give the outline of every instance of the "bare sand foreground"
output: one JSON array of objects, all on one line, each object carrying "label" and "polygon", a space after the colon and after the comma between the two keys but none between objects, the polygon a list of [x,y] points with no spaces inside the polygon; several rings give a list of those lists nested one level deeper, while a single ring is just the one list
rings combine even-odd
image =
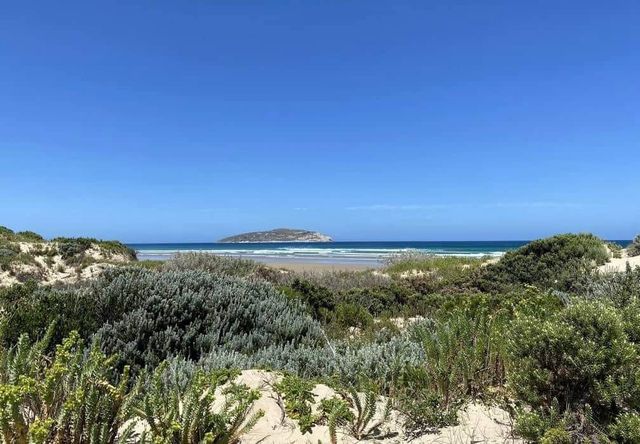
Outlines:
[{"label": "bare sand foreground", "polygon": [[[522,443],[523,441],[512,438],[512,429],[508,413],[498,408],[472,403],[460,412],[458,425],[444,428],[434,433],[421,436],[410,440],[403,434],[402,419],[395,410],[381,428],[381,435],[368,441],[380,443],[405,443],[410,442],[418,444],[446,443],[450,444],[461,443]],[[254,405],[253,411],[262,410],[264,415],[250,432],[243,436],[242,443],[280,444],[285,443],[305,443],[314,444],[320,442],[326,443],[331,442],[328,426],[320,424],[314,427],[312,433],[302,434],[296,422],[284,414],[282,401],[272,386],[281,378],[280,374],[261,370],[245,370],[236,381],[258,390],[261,397]],[[317,411],[321,399],[333,397],[337,394],[332,388],[319,383],[313,390],[316,400],[313,411]],[[339,429],[336,440],[340,443],[350,443],[362,442],[349,435],[345,429]],[[385,399],[378,401],[379,411],[373,419],[372,424],[378,421],[384,407]]]},{"label": "bare sand foreground", "polygon": [[598,268],[601,272],[609,273],[618,272],[625,272],[628,263],[632,268],[640,267],[640,256],[630,257],[627,256],[626,250],[622,250],[622,258],[611,258],[609,262],[603,265]]}]

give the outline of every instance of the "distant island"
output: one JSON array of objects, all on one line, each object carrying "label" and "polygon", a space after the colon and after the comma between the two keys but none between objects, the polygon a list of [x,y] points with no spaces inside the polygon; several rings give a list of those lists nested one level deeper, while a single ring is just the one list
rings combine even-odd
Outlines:
[{"label": "distant island", "polygon": [[268,231],[250,232],[227,237],[218,241],[221,243],[257,243],[280,242],[331,242],[332,238],[324,234],[318,232],[299,229],[279,228]]}]

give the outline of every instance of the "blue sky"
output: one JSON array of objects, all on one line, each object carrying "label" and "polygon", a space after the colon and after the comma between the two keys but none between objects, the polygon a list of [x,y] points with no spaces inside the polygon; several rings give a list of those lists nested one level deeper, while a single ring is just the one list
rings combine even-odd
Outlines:
[{"label": "blue sky", "polygon": [[135,242],[210,241],[240,231],[288,226],[321,230],[340,240],[420,240],[527,239],[565,231],[591,231],[608,238],[629,238],[640,230],[640,3],[636,1],[342,1],[154,1],[130,2],[7,2],[0,16],[0,225],[38,231],[45,235],[84,235]]}]

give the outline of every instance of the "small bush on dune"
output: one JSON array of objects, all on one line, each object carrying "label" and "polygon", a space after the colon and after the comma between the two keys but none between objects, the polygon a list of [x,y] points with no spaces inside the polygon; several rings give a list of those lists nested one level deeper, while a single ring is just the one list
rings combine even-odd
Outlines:
[{"label": "small bush on dune", "polygon": [[622,256],[622,246],[617,243],[613,242],[606,242],[606,245],[609,250],[610,251],[613,258],[621,258]]},{"label": "small bush on dune", "polygon": [[634,239],[632,243],[627,247],[627,254],[629,257],[633,257],[638,256],[640,255],[640,235],[639,235],[634,238]]},{"label": "small bush on dune", "polygon": [[97,312],[94,301],[86,297],[86,293],[80,289],[63,289],[47,287],[39,287],[34,280],[21,284],[17,284],[0,290],[0,312],[4,312],[6,319],[5,327],[0,328],[0,345],[9,346],[16,342],[22,334],[27,333],[34,337],[41,337],[52,322],[56,321],[56,327],[52,339],[52,343],[58,343],[73,330],[82,331],[85,340],[102,325],[102,313]]},{"label": "small bush on dune", "polygon": [[[620,413],[640,407],[640,378],[637,347],[629,340],[622,314],[612,306],[604,302],[580,300],[545,319],[529,315],[516,319],[507,343],[511,362],[508,374],[509,384],[517,398],[532,409],[532,413],[546,419],[556,411],[559,415],[590,411],[589,415],[596,424],[609,425]],[[530,439],[540,439],[529,435]]]},{"label": "small bush on dune", "polygon": [[44,339],[32,344],[25,334],[15,345],[0,355],[0,430],[6,442],[24,443],[31,442],[53,443],[66,442],[98,442],[113,443],[118,439],[125,442],[133,437],[133,427],[124,427],[128,413],[126,394],[128,371],[114,377],[113,359],[108,358],[95,346],[86,353],[78,333],[73,333],[58,346],[52,358],[46,353],[51,335],[45,335]]},{"label": "small bush on dune", "polygon": [[202,442],[237,444],[244,433],[248,432],[263,415],[262,411],[251,412],[255,400],[259,398],[258,392],[231,381],[239,374],[235,371],[196,372],[186,375],[179,366],[170,368],[165,362],[150,375],[141,375],[131,391],[127,368],[120,374],[114,368],[115,358],[103,355],[97,343],[87,350],[77,332],[72,332],[51,354],[47,352],[52,330],[42,340],[31,343],[26,335],[22,336],[15,346],[0,351],[0,432],[6,443],[125,443],[130,442],[154,444],[161,443]]},{"label": "small bush on dune", "polygon": [[[262,410],[250,413],[254,403],[260,396],[258,391],[231,381],[239,374],[233,371],[198,372],[187,379],[175,378],[167,371],[167,367],[164,363],[151,375],[142,380],[134,392],[135,400],[133,411],[137,419],[141,419],[144,430],[138,440],[141,444],[170,443],[210,443],[233,444],[239,443],[241,436],[251,430],[264,414]],[[224,402],[216,402],[218,397],[222,398]]]},{"label": "small bush on dune", "polygon": [[52,242],[56,243],[58,251],[64,261],[70,264],[77,265],[81,263],[85,258],[85,254],[94,244],[106,255],[108,260],[110,255],[115,254],[123,255],[130,260],[136,260],[136,254],[134,250],[118,241],[105,241],[92,238],[71,238],[60,237],[52,239]]},{"label": "small bush on dune", "polygon": [[510,285],[534,285],[544,288],[553,288],[561,290],[570,290],[574,284],[581,276],[590,271],[597,265],[604,265],[610,257],[602,240],[590,234],[565,234],[534,241],[516,250],[508,252],[502,257],[498,263],[489,265],[480,270],[479,284],[481,288],[493,290]]},{"label": "small bush on dune", "polygon": [[388,257],[385,262],[385,271],[389,273],[397,273],[417,271],[418,272],[435,272],[446,279],[453,279],[462,276],[467,273],[469,269],[480,266],[487,258],[478,258],[458,256],[441,256],[416,252],[408,252]]},{"label": "small bush on dune", "polygon": [[42,242],[46,240],[40,235],[39,234],[32,231],[22,231],[20,232],[15,233],[16,238],[17,238],[22,241],[31,242]]},{"label": "small bush on dune", "polygon": [[236,257],[216,255],[208,253],[190,252],[186,253],[178,253],[171,259],[165,262],[162,268],[167,271],[184,271],[188,270],[195,271],[202,271],[218,275],[224,275],[240,277],[246,277],[257,271],[260,266],[257,262]]},{"label": "small bush on dune", "polygon": [[370,289],[388,286],[391,282],[391,278],[381,273],[376,273],[371,270],[357,271],[340,271],[333,270],[329,271],[306,272],[298,273],[291,272],[283,273],[279,273],[275,283],[282,286],[291,286],[296,281],[300,281],[307,282],[317,287],[321,287],[332,293],[344,292],[354,289]]},{"label": "small bush on dune", "polygon": [[580,293],[588,298],[611,301],[618,307],[623,307],[635,300],[640,300],[640,268],[634,268],[628,267],[627,271],[620,273],[600,273],[589,276],[580,283]]}]

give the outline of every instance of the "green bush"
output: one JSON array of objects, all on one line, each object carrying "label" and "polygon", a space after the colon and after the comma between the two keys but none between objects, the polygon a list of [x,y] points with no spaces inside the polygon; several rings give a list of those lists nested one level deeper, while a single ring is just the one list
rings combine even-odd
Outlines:
[{"label": "green bush", "polygon": [[[144,444],[169,443],[211,443],[230,444],[239,443],[241,436],[251,430],[264,414],[262,410],[251,413],[254,402],[261,397],[257,391],[231,381],[239,374],[233,371],[199,372],[184,380],[167,373],[167,365],[163,364],[134,390],[135,401],[133,411],[136,417],[142,420],[143,430],[137,442]],[[218,397],[222,398],[222,402],[216,402]]]},{"label": "green bush", "polygon": [[118,241],[105,241],[92,238],[69,238],[59,237],[51,240],[57,244],[57,249],[63,260],[70,264],[76,265],[82,263],[85,258],[85,254],[93,245],[97,246],[108,259],[111,255],[118,254],[123,255],[130,260],[136,260],[136,254],[134,250]]},{"label": "green bush", "polygon": [[16,252],[15,249],[0,247],[0,271],[5,271],[9,270],[9,266],[15,259],[19,253]]},{"label": "green bush", "polygon": [[613,242],[606,242],[605,244],[608,248],[613,258],[621,258],[622,256],[622,246],[617,243]]},{"label": "green bush", "polygon": [[556,405],[560,413],[590,410],[595,423],[607,424],[621,412],[640,407],[640,385],[637,348],[629,339],[621,312],[609,304],[599,301],[578,300],[565,309],[545,318],[530,315],[520,317],[515,321],[507,342],[510,361],[508,376],[509,385],[518,399],[540,414],[548,416]]},{"label": "green bush", "polygon": [[[34,337],[41,337],[51,323],[55,321],[56,325],[52,343],[60,343],[64,337],[74,330],[82,332],[83,338],[88,339],[102,324],[110,312],[118,309],[112,305],[103,305],[92,299],[86,290],[81,288],[72,289],[45,287],[39,287],[34,280],[21,284],[17,284],[0,290],[0,312],[5,313],[6,321],[4,326],[0,328],[0,345],[9,346],[17,341],[22,334],[27,333]],[[101,309],[108,310],[100,313]]]},{"label": "green bush", "polygon": [[275,390],[284,402],[284,407],[286,412],[289,417],[297,421],[302,434],[310,433],[318,418],[313,414],[312,407],[315,400],[315,396],[312,391],[315,385],[312,381],[300,378],[294,375],[286,374],[281,381],[274,385]]},{"label": "green bush", "polygon": [[552,288],[562,290],[570,290],[579,278],[590,271],[597,265],[603,265],[609,260],[609,254],[602,240],[590,234],[564,234],[534,241],[516,250],[508,252],[495,264],[488,265],[479,271],[479,286],[483,289],[493,291],[500,290],[509,285],[533,285],[543,288]]},{"label": "green bush", "polygon": [[187,253],[178,253],[171,259],[165,262],[162,268],[168,271],[185,271],[189,270],[196,271],[202,271],[219,275],[223,274],[231,276],[244,277],[248,276],[257,271],[259,264],[253,261],[229,256],[224,256],[207,253],[189,252]]},{"label": "green bush", "polygon": [[28,443],[114,442],[118,439],[125,442],[133,437],[133,427],[123,427],[128,418],[127,397],[128,371],[114,376],[113,360],[102,354],[96,346],[85,352],[82,341],[77,333],[73,333],[58,346],[52,358],[46,352],[51,335],[46,335],[43,340],[31,344],[27,336],[23,335],[15,345],[0,355],[0,430],[6,443]]},{"label": "green bush", "polygon": [[637,413],[623,413],[617,417],[614,423],[609,426],[609,435],[616,443],[623,444],[636,444],[640,442],[640,415]]},{"label": "green bush", "polygon": [[333,313],[336,304],[334,296],[329,290],[321,286],[316,285],[306,280],[296,278],[289,287],[284,287],[282,290],[288,297],[302,301],[308,308],[313,317],[324,322],[328,322],[333,319]]},{"label": "green bush", "polygon": [[327,422],[332,443],[337,443],[337,428],[343,428],[345,432],[359,441],[373,439],[383,439],[388,436],[383,429],[390,416],[391,410],[391,400],[386,401],[380,405],[381,400],[379,392],[375,386],[369,383],[364,385],[359,384],[360,393],[353,384],[346,387],[337,387],[339,396],[321,400],[320,412]]},{"label": "green bush", "polygon": [[40,235],[39,234],[32,231],[23,231],[15,233],[15,237],[22,241],[31,242],[42,242],[46,240]]},{"label": "green bush", "polygon": [[630,257],[634,257],[640,255],[640,235],[637,235],[634,239],[632,243],[627,247],[627,255]]},{"label": "green bush", "polygon": [[363,307],[357,304],[349,303],[341,303],[337,305],[335,313],[336,322],[342,327],[346,328],[353,327],[363,330],[374,324],[373,316]]},{"label": "green bush", "polygon": [[13,237],[14,233],[15,235],[14,231],[4,226],[0,226],[0,237],[7,238]]}]

